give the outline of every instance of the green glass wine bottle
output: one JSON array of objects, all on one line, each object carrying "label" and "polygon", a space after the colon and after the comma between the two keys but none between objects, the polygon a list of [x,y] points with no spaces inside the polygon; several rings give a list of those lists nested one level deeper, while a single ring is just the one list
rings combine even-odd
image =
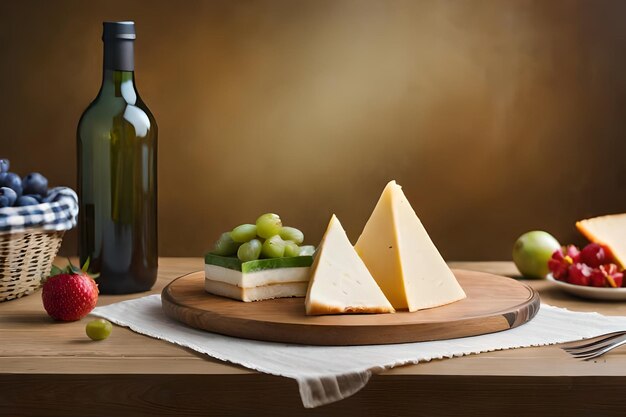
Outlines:
[{"label": "green glass wine bottle", "polygon": [[156,281],[158,263],[157,244],[157,124],[152,114],[136,92],[134,72],[134,51],[135,29],[134,22],[105,22],[103,30],[104,54],[103,79],[99,93],[82,115],[77,131],[79,214],[79,252],[81,264],[90,258],[90,271],[100,274],[98,282],[100,292],[106,294],[123,294],[149,290]]}]

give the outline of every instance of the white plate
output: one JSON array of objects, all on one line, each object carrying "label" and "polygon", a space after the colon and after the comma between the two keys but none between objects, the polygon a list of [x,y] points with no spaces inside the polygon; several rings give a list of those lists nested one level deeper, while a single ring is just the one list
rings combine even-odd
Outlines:
[{"label": "white plate", "polygon": [[615,301],[622,300],[626,300],[626,288],[607,288],[583,286],[571,284],[561,281],[555,279],[552,274],[548,274],[547,280],[553,282],[556,286],[569,293],[584,298],[602,300],[611,300]]}]

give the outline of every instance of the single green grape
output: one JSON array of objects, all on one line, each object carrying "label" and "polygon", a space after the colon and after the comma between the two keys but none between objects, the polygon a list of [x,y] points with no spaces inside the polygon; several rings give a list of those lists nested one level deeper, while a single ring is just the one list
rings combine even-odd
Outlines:
[{"label": "single green grape", "polygon": [[294,257],[299,256],[300,251],[300,247],[295,243],[292,241],[287,240],[289,241],[285,241],[285,244],[284,257]]},{"label": "single green grape", "polygon": [[244,243],[256,238],[257,229],[256,225],[248,224],[243,224],[234,228],[230,233],[231,238],[235,242]]},{"label": "single green grape", "polygon": [[262,245],[261,241],[257,239],[253,239],[248,242],[242,244],[237,251],[237,255],[240,261],[245,262],[255,260],[259,258],[261,253]]},{"label": "single green grape", "polygon": [[109,337],[112,331],[112,324],[108,321],[104,319],[96,319],[87,323],[85,330],[88,337],[95,341],[103,340]]},{"label": "single green grape", "polygon": [[315,252],[316,249],[315,246],[311,245],[304,245],[299,248],[299,252],[298,256],[312,256]]},{"label": "single green grape", "polygon": [[257,235],[262,238],[268,239],[275,235],[278,235],[282,227],[282,223],[280,217],[276,214],[271,213],[267,213],[260,216],[256,221]]},{"label": "single green grape", "polygon": [[261,252],[264,257],[268,258],[279,258],[284,256],[285,248],[285,243],[279,235],[274,235],[269,238],[263,243]]},{"label": "single green grape", "polygon": [[299,229],[291,227],[282,227],[279,233],[280,237],[285,240],[291,241],[299,245],[303,243],[304,239],[304,234]]},{"label": "single green grape", "polygon": [[232,238],[230,232],[224,232],[220,237],[215,244],[213,252],[214,254],[222,256],[231,256],[236,254],[239,247],[241,243],[234,242]]}]

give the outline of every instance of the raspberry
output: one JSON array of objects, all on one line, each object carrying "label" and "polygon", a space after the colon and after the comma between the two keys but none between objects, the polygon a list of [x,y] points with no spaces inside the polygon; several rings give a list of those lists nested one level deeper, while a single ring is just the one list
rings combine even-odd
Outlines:
[{"label": "raspberry", "polygon": [[591,274],[590,278],[588,286],[589,285],[593,287],[606,287],[607,285],[607,281],[605,275],[601,269],[599,268],[594,268],[591,273]]},{"label": "raspberry", "polygon": [[555,279],[568,282],[568,271],[571,266],[579,262],[579,251],[577,247],[573,245],[570,245],[564,248],[554,251],[551,258],[548,262],[548,267]]},{"label": "raspberry", "polygon": [[[592,275],[592,269],[586,265],[581,263],[577,263],[570,266],[568,272],[568,283],[576,285],[589,286]],[[602,274],[602,282],[604,282],[604,277]]]},{"label": "raspberry", "polygon": [[603,247],[596,243],[590,243],[581,250],[580,255],[580,260],[587,265],[593,268],[596,268],[607,263],[607,258],[606,253]]},{"label": "raspberry", "polygon": [[614,288],[618,288],[622,286],[623,280],[623,272],[620,272],[616,264],[610,264],[602,265],[599,269],[603,274],[605,278],[608,285]]}]

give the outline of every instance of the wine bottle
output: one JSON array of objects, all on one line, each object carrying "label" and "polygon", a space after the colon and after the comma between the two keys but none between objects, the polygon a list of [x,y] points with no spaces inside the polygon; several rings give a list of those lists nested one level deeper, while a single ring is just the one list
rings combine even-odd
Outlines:
[{"label": "wine bottle", "polygon": [[134,66],[134,53],[135,27],[134,22],[104,22],[103,27],[104,59],[102,85],[97,96],[84,112],[79,122],[77,131],[79,214],[79,253],[81,264],[90,259],[90,272],[101,274],[97,280],[100,292],[104,294],[123,294],[149,290],[155,284],[158,264],[157,245],[157,125],[154,117],[139,96],[135,85]]}]

